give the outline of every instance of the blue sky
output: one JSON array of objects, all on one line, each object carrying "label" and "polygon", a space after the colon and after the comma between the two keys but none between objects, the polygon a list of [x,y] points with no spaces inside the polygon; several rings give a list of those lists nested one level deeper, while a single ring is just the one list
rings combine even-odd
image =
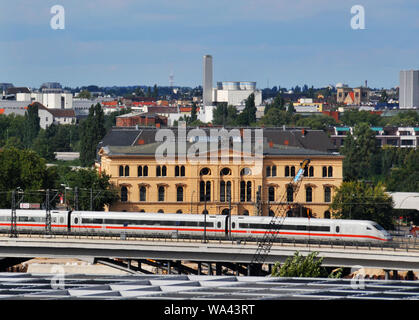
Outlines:
[{"label": "blue sky", "polygon": [[[366,79],[371,87],[393,87],[398,85],[399,71],[403,69],[419,69],[419,1],[413,0],[158,0],[0,0],[0,82],[11,82],[17,85],[38,87],[44,82],[56,81],[71,87],[94,84],[101,86],[124,85],[169,85],[169,74],[173,71],[175,86],[193,86],[202,85],[202,55],[212,54],[214,63],[214,81],[241,80],[257,81],[258,87],[308,85],[318,87],[340,82],[359,87]],[[50,27],[51,7],[58,4],[65,8],[65,30],[54,30]],[[353,16],[350,10],[353,5],[362,5],[365,9],[365,30],[352,30],[350,23]]]}]

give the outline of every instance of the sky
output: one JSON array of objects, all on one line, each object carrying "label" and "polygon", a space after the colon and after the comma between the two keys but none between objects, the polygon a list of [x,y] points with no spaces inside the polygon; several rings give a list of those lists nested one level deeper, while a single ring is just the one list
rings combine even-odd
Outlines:
[{"label": "sky", "polygon": [[[183,0],[0,0],[0,82],[8,82],[18,86],[39,87],[45,82],[59,82],[64,86],[74,87],[92,85],[104,86],[145,85],[168,86],[171,72],[174,79],[174,85],[195,87],[202,84],[202,56],[208,54],[213,56],[214,87],[217,81],[256,81],[259,88],[279,86],[288,88],[305,85],[319,87],[344,83],[354,87],[363,85],[366,79],[371,88],[389,88],[399,85],[399,70],[419,69],[419,0]],[[351,13],[353,5],[361,5],[364,9],[365,29],[353,29],[350,22],[359,16],[359,11]],[[64,20],[60,22],[50,8],[60,4],[64,10]],[[51,20],[64,23],[64,29],[52,29]]]}]

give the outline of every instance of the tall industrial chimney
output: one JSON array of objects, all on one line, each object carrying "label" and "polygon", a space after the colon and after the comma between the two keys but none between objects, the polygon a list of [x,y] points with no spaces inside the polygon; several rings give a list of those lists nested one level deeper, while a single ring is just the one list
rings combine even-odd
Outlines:
[{"label": "tall industrial chimney", "polygon": [[212,104],[212,99],[213,79],[212,59],[212,55],[205,55],[203,58],[203,106],[211,106]]}]

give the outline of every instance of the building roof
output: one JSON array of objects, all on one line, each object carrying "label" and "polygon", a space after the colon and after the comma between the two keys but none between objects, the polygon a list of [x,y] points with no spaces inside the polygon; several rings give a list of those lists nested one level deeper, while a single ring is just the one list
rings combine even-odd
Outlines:
[{"label": "building roof", "polygon": [[75,113],[73,109],[58,109],[48,108],[41,104],[37,102],[33,102],[38,106],[38,109],[45,110],[51,114],[56,118],[60,118],[67,117],[65,118],[72,117],[76,117]]},{"label": "building roof", "polygon": [[[337,156],[335,148],[331,143],[327,135],[322,130],[296,130],[292,131],[275,128],[265,128],[263,132],[263,141],[255,142],[254,135],[251,140],[251,154],[255,154],[255,147],[263,146],[263,156],[304,156],[308,155],[315,156]],[[108,155],[118,156],[125,155],[145,155],[143,156],[155,155],[157,149],[163,142],[156,142],[156,134],[158,129],[147,127],[139,127],[138,129],[134,127],[113,127],[98,145],[98,149],[103,148],[104,153]],[[214,145],[207,127],[202,129],[207,138],[207,151],[210,152]],[[195,144],[197,140],[185,140],[186,147],[185,151],[187,152],[191,146]],[[175,127],[171,132],[177,141],[178,130]],[[215,145],[218,151],[222,146],[220,142]],[[230,143],[230,148],[233,149],[234,143],[234,139]],[[178,142],[174,147],[177,155]],[[194,128],[187,128],[188,132]]]}]

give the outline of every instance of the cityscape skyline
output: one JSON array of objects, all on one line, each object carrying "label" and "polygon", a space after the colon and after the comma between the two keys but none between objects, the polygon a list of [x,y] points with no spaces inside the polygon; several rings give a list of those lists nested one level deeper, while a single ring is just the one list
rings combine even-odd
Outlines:
[{"label": "cityscape skyline", "polygon": [[419,43],[412,41],[419,30],[419,4],[414,1],[389,1],[367,0],[360,4],[365,8],[365,30],[351,29],[351,7],[356,4],[324,0],[313,3],[307,0],[293,1],[240,1],[200,3],[184,0],[175,3],[164,0],[139,2],[128,0],[115,2],[107,0],[61,2],[65,12],[65,29],[56,31],[50,27],[51,8],[58,3],[54,1],[33,1],[21,0],[5,5],[0,15],[0,27],[4,30],[1,41],[0,66],[3,72],[0,82],[10,82],[17,86],[39,87],[44,82],[56,81],[70,87],[93,85],[104,86],[152,85],[169,86],[171,74],[174,86],[202,86],[202,55],[213,55],[213,87],[216,81],[256,81],[259,88],[279,86],[288,88],[305,85],[320,87],[344,83],[352,87],[361,86],[367,79],[369,86],[377,88],[389,88],[399,86],[399,70],[419,69],[417,61]]}]

